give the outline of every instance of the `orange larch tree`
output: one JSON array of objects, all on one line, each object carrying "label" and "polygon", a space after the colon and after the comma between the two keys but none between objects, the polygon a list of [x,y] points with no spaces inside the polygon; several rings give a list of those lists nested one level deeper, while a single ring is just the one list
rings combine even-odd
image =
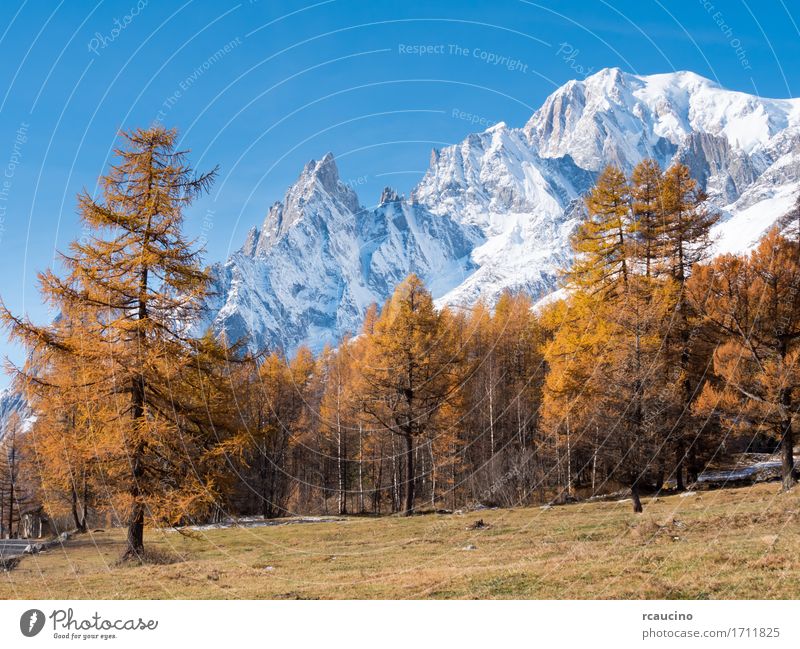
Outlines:
[{"label": "orange larch tree", "polygon": [[[126,511],[127,535],[126,558],[143,558],[145,524],[175,525],[216,508],[226,484],[226,455],[240,451],[244,441],[228,405],[232,403],[225,365],[231,351],[226,345],[208,336],[198,340],[189,335],[190,326],[200,312],[210,279],[200,264],[200,253],[182,233],[184,209],[210,186],[216,171],[196,176],[187,162],[185,152],[176,149],[177,133],[159,126],[122,133],[123,146],[116,150],[117,160],[100,180],[101,198],[84,193],[78,195],[79,213],[85,233],[61,258],[65,273],[48,270],[39,275],[42,296],[54,309],[68,317],[72,327],[40,326],[0,308],[0,316],[15,338],[25,344],[38,363],[20,370],[20,380],[40,396],[40,405],[47,406],[47,390],[54,389],[68,400],[78,394],[92,415],[80,434],[95,436],[90,458],[102,471],[107,489],[103,498]],[[57,356],[67,356],[82,369],[71,378],[62,372]]]}]

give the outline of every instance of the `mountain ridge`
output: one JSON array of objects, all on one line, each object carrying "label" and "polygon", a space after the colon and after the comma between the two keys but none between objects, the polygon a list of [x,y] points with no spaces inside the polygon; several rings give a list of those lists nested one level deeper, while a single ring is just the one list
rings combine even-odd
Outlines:
[{"label": "mountain ridge", "polygon": [[377,205],[365,208],[354,190],[341,181],[332,152],[307,164],[282,199],[271,206],[262,225],[251,229],[241,249],[213,268],[218,296],[210,317],[201,324],[237,337],[248,335],[254,348],[279,347],[290,353],[303,343],[316,350],[348,333],[356,333],[368,305],[385,301],[396,283],[411,271],[419,274],[430,286],[438,305],[469,306],[481,298],[492,305],[504,290],[520,290],[542,299],[556,288],[557,270],[570,262],[569,235],[585,213],[582,198],[604,165],[613,163],[628,171],[645,156],[654,158],[663,166],[678,161],[686,163],[709,194],[709,201],[723,216],[717,231],[719,251],[745,251],[777,217],[789,210],[800,183],[797,167],[800,138],[800,99],[766,99],[722,88],[719,84],[689,71],[639,76],[609,67],[585,79],[569,81],[553,92],[521,128],[501,122],[431,153],[428,170],[406,199],[387,187]]}]

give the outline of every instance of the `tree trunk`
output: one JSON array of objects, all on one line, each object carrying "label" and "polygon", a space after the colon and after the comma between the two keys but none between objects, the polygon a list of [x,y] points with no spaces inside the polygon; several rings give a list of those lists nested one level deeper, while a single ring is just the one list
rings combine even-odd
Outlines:
[{"label": "tree trunk", "polygon": [[415,474],[414,476],[413,447],[413,437],[410,435],[404,435],[406,446],[406,474],[407,478],[406,485],[406,499],[404,515],[409,516],[413,513],[414,507],[415,486],[414,482]]},{"label": "tree trunk", "polygon": [[362,427],[359,423],[359,446],[358,455],[359,459],[358,464],[358,475],[359,493],[358,497],[359,503],[359,513],[364,515],[365,511],[364,491],[363,474],[363,470]]},{"label": "tree trunk", "polygon": [[260,449],[261,455],[260,478],[261,487],[260,491],[261,497],[261,502],[262,518],[270,518],[270,500],[268,492],[268,461],[266,445]]},{"label": "tree trunk", "polygon": [[685,487],[683,477],[683,471],[685,450],[682,442],[678,444],[676,451],[676,465],[675,469],[676,481],[676,487],[678,491],[684,491]]},{"label": "tree trunk", "polygon": [[433,510],[435,510],[436,494],[436,467],[433,449],[432,444],[432,440],[428,440],[428,444],[429,448],[431,465],[431,506]]},{"label": "tree trunk", "polygon": [[[143,455],[145,449],[140,437],[141,431],[135,430],[136,440],[131,458],[132,468],[130,494],[132,502],[127,534],[127,547],[122,559],[141,559],[143,555],[144,506],[141,500],[141,487],[140,482],[144,476]],[[136,332],[136,341],[140,350],[145,349],[144,334],[141,323],[148,318],[147,301],[149,268],[145,262],[140,271],[137,318],[140,324]],[[145,414],[145,377],[140,374],[133,377],[131,389],[131,402],[132,428],[137,429]],[[150,237],[153,214],[149,213],[142,250],[146,249]],[[151,175],[148,181],[147,198],[149,203],[153,180]],[[144,364],[141,358],[136,358],[139,364],[137,370],[142,372]],[[152,171],[152,149],[150,167]]]},{"label": "tree trunk", "polygon": [[[380,458],[377,467],[377,475],[374,479],[373,490],[373,512],[379,515],[381,514],[381,500],[383,484],[383,469],[384,463],[383,444],[381,441],[380,450]],[[375,464],[375,452],[373,446],[373,468]]]},{"label": "tree trunk", "polygon": [[697,463],[696,443],[692,443],[689,450],[689,454],[687,470],[687,480],[690,485],[695,484],[697,481],[699,471]]},{"label": "tree trunk", "polygon": [[15,495],[14,482],[12,477],[12,481],[10,482],[9,495],[8,522],[7,538],[13,538],[13,511]]},{"label": "tree trunk", "polygon": [[136,503],[133,507],[131,514],[129,518],[127,534],[127,548],[123,558],[126,559],[142,559],[144,549],[143,542],[144,518],[144,508],[142,504]]},{"label": "tree trunk", "polygon": [[[132,507],[128,524],[127,547],[123,559],[141,559],[143,555],[144,506],[141,500],[141,487],[140,482],[144,476],[143,456],[145,448],[140,438],[141,432],[136,430],[136,443],[131,457],[132,469],[130,492]],[[136,332],[136,342],[140,350],[146,349],[145,336],[141,323],[149,317],[147,308],[149,267],[146,262],[141,265],[139,278],[137,318],[140,324]],[[131,404],[132,426],[137,429],[145,414],[145,396],[146,382],[143,374],[134,375],[131,388]],[[146,250],[150,239],[152,222],[156,210],[150,206],[153,183],[153,151],[152,146],[149,153],[148,167],[149,171],[146,201],[149,210],[142,248],[142,253]],[[141,358],[137,358],[138,364],[137,371],[142,372],[145,364]]]},{"label": "tree trunk", "polygon": [[631,494],[633,505],[633,509],[634,513],[643,513],[643,508],[640,497],[638,481],[638,478],[632,481],[631,490]]},{"label": "tree trunk", "polygon": [[71,509],[75,526],[77,532],[86,532],[85,524],[85,520],[81,520],[78,509],[78,496],[77,491],[73,484],[71,492]]},{"label": "tree trunk", "polygon": [[[17,460],[16,443],[16,437],[14,436],[11,441],[11,445],[10,452],[7,459],[9,468],[9,497],[8,520],[8,539],[14,538],[13,529],[14,516],[13,516],[15,500],[16,482],[17,473],[16,464]],[[18,522],[17,534],[19,534],[19,520]]]},{"label": "tree trunk", "polygon": [[452,510],[455,511],[456,509],[457,499],[456,488],[457,484],[456,479],[456,454],[455,445],[451,443],[451,464],[450,462],[451,470],[451,493]]},{"label": "tree trunk", "polygon": [[415,487],[415,493],[424,496],[427,483],[426,476],[428,472],[426,467],[424,454],[422,448],[422,444],[415,445],[414,454],[415,458],[414,463],[414,468],[419,467],[420,475],[417,477]]},{"label": "tree trunk", "polygon": [[[128,523],[127,547],[122,559],[141,559],[143,552],[144,504],[141,499],[141,481],[144,476],[143,456],[145,449],[143,442],[137,440],[131,454],[131,480],[129,492],[131,497],[131,510]],[[133,382],[132,391],[132,423],[134,428],[138,426],[144,415],[144,377],[136,377]],[[139,430],[134,433],[139,436]]]},{"label": "tree trunk", "polygon": [[488,391],[489,411],[490,444],[490,457],[494,458],[495,450],[495,442],[494,419],[494,409],[493,405],[494,399],[494,393],[493,380],[490,365],[490,375],[489,379],[490,383]]},{"label": "tree trunk", "polygon": [[392,507],[391,509],[392,513],[398,512],[400,508],[400,494],[399,465],[398,454],[395,447],[395,439],[394,435],[391,435],[392,449],[391,453],[392,467],[392,492]]},{"label": "tree trunk", "polygon": [[338,493],[338,505],[337,510],[339,515],[343,515],[347,514],[346,487],[346,471],[344,455],[345,451],[344,446],[344,438],[341,426],[337,422],[337,471]]},{"label": "tree trunk", "polygon": [[782,428],[781,447],[782,473],[782,490],[787,491],[794,487],[797,481],[794,470],[793,444],[793,434],[791,424],[791,418],[781,423]]},{"label": "tree trunk", "polygon": [[143,555],[144,506],[140,499],[140,493],[139,480],[141,480],[143,473],[140,456],[142,452],[140,445],[133,457],[133,466],[132,485],[130,490],[130,494],[132,498],[132,509],[128,520],[127,543],[127,547],[122,559],[141,559]]},{"label": "tree trunk", "polygon": [[82,533],[87,532],[87,526],[88,504],[89,499],[88,488],[88,481],[84,472],[83,479],[83,488],[82,507],[80,523],[77,530]]},{"label": "tree trunk", "polygon": [[566,493],[567,497],[571,497],[573,492],[572,487],[572,471],[571,448],[571,439],[569,419],[569,414],[567,411],[566,418],[566,428],[567,450],[567,463],[566,486]]}]

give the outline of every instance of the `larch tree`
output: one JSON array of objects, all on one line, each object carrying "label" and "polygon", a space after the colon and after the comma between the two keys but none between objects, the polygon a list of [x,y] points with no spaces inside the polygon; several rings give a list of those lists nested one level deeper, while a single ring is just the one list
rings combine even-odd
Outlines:
[{"label": "larch tree", "polygon": [[431,295],[417,276],[411,275],[398,286],[374,325],[374,333],[368,338],[366,351],[360,370],[363,391],[360,398],[366,412],[378,426],[400,438],[404,444],[405,474],[405,515],[413,514],[415,505],[415,483],[414,454],[416,441],[436,432],[445,405],[455,397],[458,385],[459,364],[450,328],[444,325],[444,317],[434,307]]},{"label": "larch tree", "polygon": [[[93,428],[94,400],[87,392],[92,380],[90,375],[80,376],[82,369],[70,354],[56,353],[50,356],[48,362],[47,381],[37,380],[34,387],[29,384],[24,392],[36,411],[36,419],[28,436],[31,458],[37,467],[42,467],[39,478],[41,498],[47,510],[53,515],[66,508],[71,514],[76,532],[87,532],[87,515],[93,499],[95,474],[93,457],[97,451]],[[64,318],[55,326],[64,327]]]},{"label": "larch tree", "polygon": [[575,450],[585,453],[593,445],[592,461],[596,463],[600,433],[593,406],[602,396],[593,392],[597,384],[592,380],[598,371],[614,332],[613,324],[603,317],[610,305],[624,300],[635,266],[631,263],[636,250],[634,236],[636,226],[631,213],[631,188],[625,174],[617,167],[607,166],[586,198],[587,218],[577,229],[570,241],[575,258],[570,268],[563,273],[570,296],[562,303],[545,310],[543,321],[550,334],[544,352],[548,373],[544,385],[542,428],[552,442],[560,485],[565,495],[572,495]]},{"label": "larch tree", "polygon": [[290,486],[286,473],[289,457],[294,414],[291,407],[292,389],[290,373],[285,358],[274,352],[267,356],[252,378],[252,391],[248,396],[248,404],[252,408],[251,431],[253,437],[251,465],[255,471],[253,489],[258,501],[258,509],[263,518],[272,518],[282,515],[286,512]]},{"label": "larch tree", "polygon": [[[311,496],[311,488],[316,484],[323,497],[323,507],[327,507],[326,494],[330,493],[329,482],[324,475],[328,467],[322,461],[322,442],[321,427],[319,423],[319,407],[321,394],[319,363],[307,346],[301,346],[287,365],[290,384],[285,405],[289,416],[284,425],[289,434],[291,451],[290,456],[289,488],[308,489],[307,497]],[[298,502],[304,502],[303,498],[298,498]]]},{"label": "larch tree", "polygon": [[657,275],[660,270],[662,239],[664,224],[662,196],[663,171],[655,160],[647,159],[639,163],[633,170],[630,183],[631,190],[633,220],[635,224],[636,258],[644,264],[644,273],[647,278]]},{"label": "larch tree", "polygon": [[508,402],[505,406],[507,422],[508,438],[523,450],[530,444],[532,432],[537,426],[536,417],[543,378],[543,359],[541,353],[543,333],[536,317],[532,312],[533,306],[531,299],[526,294],[505,292],[499,297],[491,323],[495,331],[496,351],[500,361],[503,386]]},{"label": "larch tree", "polygon": [[610,337],[591,379],[595,410],[594,417],[603,422],[609,436],[604,444],[610,460],[612,475],[631,488],[634,513],[643,511],[640,496],[641,486],[654,471],[661,446],[660,432],[663,416],[672,404],[672,389],[664,381],[662,345],[662,323],[669,313],[673,298],[671,283],[660,283],[643,276],[631,277],[625,297],[614,304],[606,304],[605,313],[601,315],[611,326]]},{"label": "larch tree", "polygon": [[552,333],[544,353],[547,365],[542,413],[542,429],[555,444],[555,465],[560,475],[564,475],[563,492],[571,495],[573,481],[578,474],[588,471],[593,493],[597,487],[595,478],[598,462],[605,468],[606,476],[630,488],[635,513],[642,512],[640,489],[655,472],[663,414],[671,403],[671,390],[665,385],[661,344],[662,323],[671,305],[671,286],[640,275],[629,277],[626,290],[613,300],[598,298],[596,293],[576,292],[563,302],[550,306],[542,315],[543,323]]},{"label": "larch tree", "polygon": [[658,278],[663,252],[663,179],[657,164],[646,160],[635,169],[630,183],[619,169],[606,167],[586,199],[588,217],[571,239],[576,262],[565,273],[569,295],[563,303],[545,310],[543,321],[550,333],[544,356],[548,366],[543,401],[543,430],[555,443],[555,463],[567,494],[571,494],[573,481],[591,462],[591,484],[594,492],[596,465],[601,458],[608,475],[630,487],[636,512],[642,509],[639,494],[642,483],[649,478],[659,449],[656,433],[663,431],[663,418],[675,399],[666,377],[662,345],[663,321],[668,320],[670,301],[676,299],[672,283]]},{"label": "larch tree", "polygon": [[462,426],[472,433],[472,437],[463,449],[462,455],[471,468],[465,480],[474,500],[481,503],[496,502],[498,494],[494,485],[496,477],[501,474],[505,449],[501,427],[501,416],[507,408],[507,394],[502,390],[503,371],[499,361],[498,337],[502,329],[494,325],[493,314],[483,302],[479,301],[469,311],[468,315],[460,314],[453,324],[460,329],[459,334],[463,342],[466,377],[461,389],[465,407],[462,417]]},{"label": "larch tree", "polygon": [[682,287],[691,274],[694,265],[710,257],[711,229],[720,216],[705,205],[707,197],[692,177],[688,168],[681,164],[675,164],[665,171],[661,186],[661,198],[664,215],[663,224],[663,239],[664,251],[670,274]]},{"label": "larch tree", "polygon": [[608,166],[601,173],[595,185],[586,198],[588,217],[578,228],[571,240],[571,246],[575,254],[575,260],[566,274],[569,285],[578,288],[591,287],[593,291],[606,292],[613,291],[626,282],[630,271],[630,257],[632,252],[630,208],[630,188],[624,173],[616,167]]},{"label": "larch tree", "polygon": [[[208,290],[209,276],[200,264],[200,251],[182,234],[183,210],[208,188],[216,172],[196,175],[186,161],[186,152],[176,150],[177,132],[156,126],[122,133],[123,146],[116,150],[117,160],[100,180],[101,197],[95,198],[85,191],[77,199],[85,236],[71,244],[69,253],[61,256],[64,276],[51,269],[38,275],[43,297],[56,311],[74,316],[69,330],[50,325],[41,327],[2,308],[0,316],[14,338],[25,344],[34,357],[45,357],[44,365],[20,370],[25,381],[35,389],[37,384],[56,385],[63,395],[76,390],[87,398],[93,413],[87,429],[95,438],[98,451],[92,457],[108,484],[107,500],[126,510],[127,546],[124,558],[143,557],[145,524],[175,525],[217,508],[226,483],[227,455],[238,452],[243,442],[236,417],[231,417],[227,406],[233,402],[224,368],[230,349],[209,337],[192,339],[186,326],[198,315]],[[71,357],[83,369],[72,386],[46,356],[55,352]]]},{"label": "larch tree", "polygon": [[239,383],[238,395],[246,415],[251,442],[248,450],[245,471],[249,495],[254,497],[256,510],[265,518],[274,518],[287,514],[295,478],[303,486],[312,485],[312,467],[315,457],[301,456],[299,466],[293,467],[293,453],[300,447],[310,447],[309,391],[315,371],[315,362],[308,348],[301,348],[290,362],[283,354],[273,351],[266,355],[260,365],[249,368],[243,381]]},{"label": "larch tree", "polygon": [[594,326],[589,326],[596,301],[588,298],[587,294],[580,292],[546,306],[541,315],[542,323],[549,335],[543,349],[547,370],[544,381],[540,427],[547,443],[548,455],[547,464],[555,467],[559,492],[569,496],[572,490],[572,454],[590,454],[595,466],[600,449],[598,441],[599,427],[593,420],[590,405],[594,401],[589,381],[596,367],[596,360],[607,342],[607,323],[599,319]]},{"label": "larch tree", "polygon": [[5,538],[14,538],[19,532],[19,525],[23,500],[23,495],[20,483],[21,446],[20,423],[17,413],[13,413],[2,425],[2,435],[0,435],[0,531],[4,532]]},{"label": "larch tree", "polygon": [[748,256],[724,255],[699,268],[690,281],[689,291],[694,306],[724,337],[724,342],[716,349],[713,359],[716,381],[707,383],[696,407],[703,414],[720,413],[729,425],[765,431],[780,442],[783,489],[788,490],[796,483],[797,477],[793,458],[794,433],[800,402],[797,397],[800,386],[800,266],[798,262],[798,243],[782,236],[774,228]]},{"label": "larch tree", "polygon": [[349,356],[350,341],[345,337],[336,351],[326,346],[321,356],[320,362],[324,385],[320,407],[320,418],[323,429],[332,440],[331,445],[336,468],[337,513],[342,515],[347,513],[348,476],[350,465],[350,442],[357,432],[359,408],[353,393],[354,382],[353,375],[353,359]]},{"label": "larch tree", "polygon": [[[542,352],[543,332],[532,310],[532,303],[527,294],[504,292],[497,302],[491,322],[493,334],[497,392],[499,396],[495,416],[502,452],[494,487],[495,493],[503,498],[504,505],[519,503],[535,485],[537,469],[534,465],[538,442],[536,435],[544,374]],[[505,490],[497,486],[498,477],[504,482]]]},{"label": "larch tree", "polygon": [[675,421],[668,437],[675,452],[675,471],[678,488],[684,488],[683,472],[688,458],[690,474],[696,473],[696,444],[689,427],[693,402],[702,388],[702,380],[709,360],[704,347],[692,344],[697,337],[698,320],[692,312],[685,288],[694,267],[711,255],[711,229],[720,216],[705,205],[706,196],[692,177],[688,168],[682,164],[675,164],[665,172],[661,185],[661,199],[664,216],[661,240],[667,276],[677,285],[673,315],[664,334],[665,349],[668,356],[667,369],[673,382],[681,386],[682,392]]},{"label": "larch tree", "polygon": [[497,363],[495,330],[492,326],[492,314],[483,302],[478,302],[471,310],[470,318],[465,323],[469,328],[465,343],[466,358],[471,365],[466,388],[470,390],[472,425],[482,433],[472,446],[471,451],[478,456],[473,460],[479,465],[492,461],[498,446],[498,436],[496,428],[497,415],[500,410],[498,392],[499,373]]}]

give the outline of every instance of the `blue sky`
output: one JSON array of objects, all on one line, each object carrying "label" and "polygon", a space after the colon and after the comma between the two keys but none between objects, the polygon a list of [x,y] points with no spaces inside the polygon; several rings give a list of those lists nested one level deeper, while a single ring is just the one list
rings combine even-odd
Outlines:
[{"label": "blue sky", "polygon": [[[97,177],[105,170],[119,129],[146,125],[157,119],[178,128],[195,164],[202,170],[220,164],[221,176],[210,196],[195,205],[187,215],[188,232],[207,239],[207,261],[221,260],[240,246],[249,227],[260,223],[270,204],[280,198],[307,160],[334,152],[343,180],[352,184],[365,204],[373,204],[386,184],[406,193],[424,172],[431,148],[455,142],[497,120],[520,127],[550,92],[565,82],[613,65],[640,74],[688,69],[718,81],[723,86],[764,96],[787,97],[800,94],[800,7],[792,0],[681,0],[536,2],[519,0],[449,1],[312,0],[235,2],[130,0],[93,2],[4,1],[0,29],[0,167],[0,294],[12,309],[44,321],[48,316],[36,293],[36,271],[54,264],[55,253],[78,234],[74,197],[82,187],[94,190]],[[21,354],[2,340],[0,352],[17,361]]]}]

